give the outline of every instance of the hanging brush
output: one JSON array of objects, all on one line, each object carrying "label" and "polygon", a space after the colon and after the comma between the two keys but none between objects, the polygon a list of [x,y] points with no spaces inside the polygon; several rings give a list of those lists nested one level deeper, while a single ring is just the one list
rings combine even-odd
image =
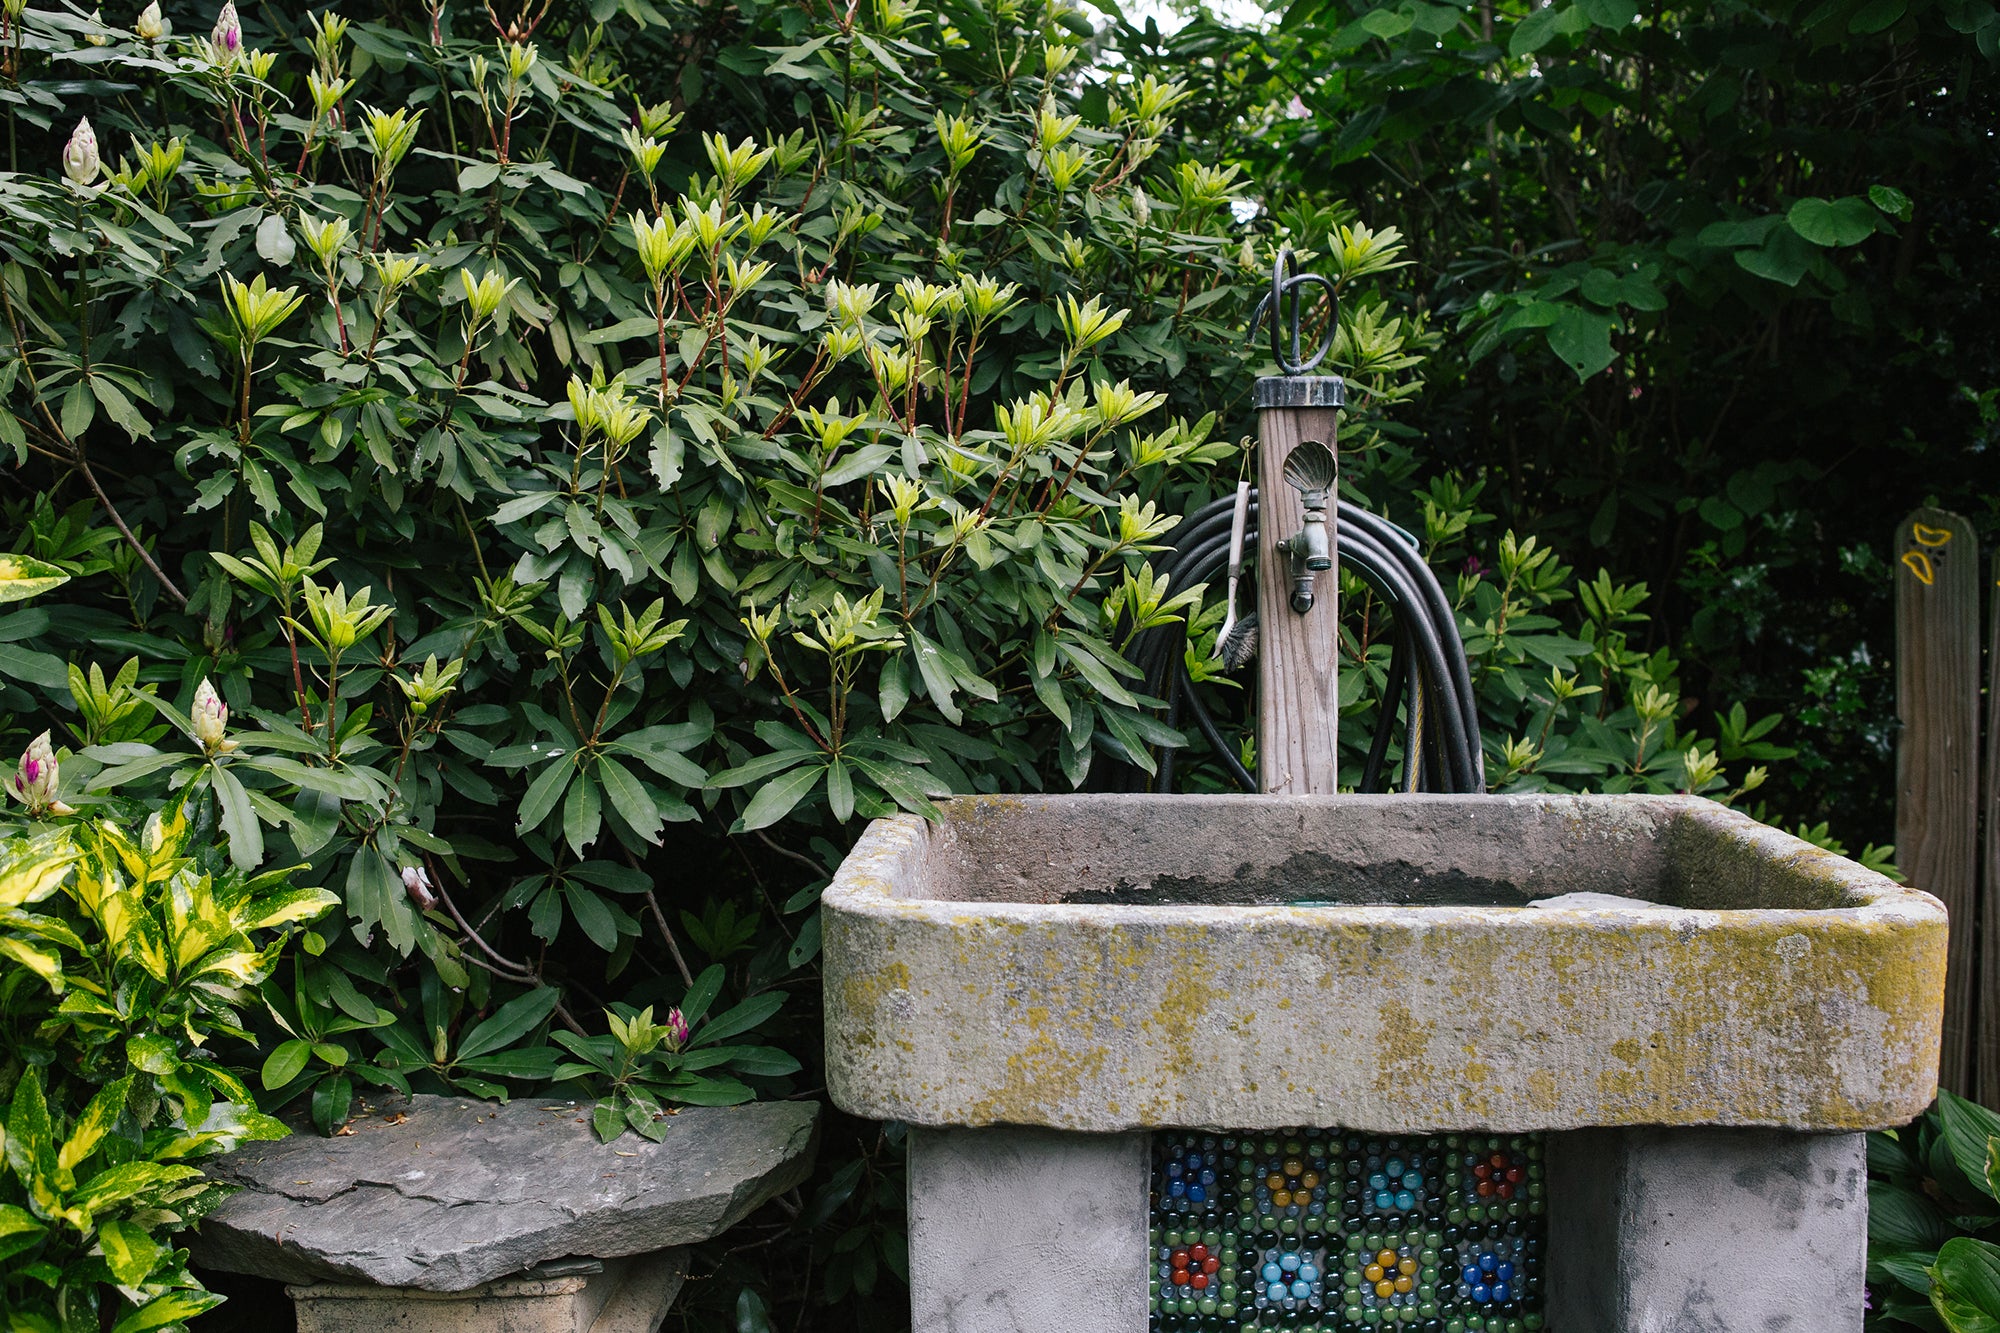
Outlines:
[{"label": "hanging brush", "polygon": [[1255,658],[1257,646],[1257,620],[1255,612],[1239,621],[1237,615],[1237,594],[1242,571],[1248,513],[1252,491],[1251,482],[1239,481],[1235,499],[1227,567],[1225,619],[1217,634],[1217,654],[1229,670],[1239,670]]}]

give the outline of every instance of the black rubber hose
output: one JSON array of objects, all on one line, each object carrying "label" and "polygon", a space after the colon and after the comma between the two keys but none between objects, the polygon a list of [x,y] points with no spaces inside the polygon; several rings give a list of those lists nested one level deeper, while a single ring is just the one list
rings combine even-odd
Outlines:
[{"label": "black rubber hose", "polygon": [[[1178,730],[1183,703],[1194,717],[1197,726],[1234,778],[1245,790],[1255,790],[1255,781],[1223,739],[1211,715],[1194,692],[1184,666],[1185,627],[1144,635],[1135,656],[1155,697],[1165,695],[1169,710],[1168,722]],[[1206,521],[1188,524],[1196,540],[1176,551],[1161,567],[1172,588],[1205,581],[1226,566],[1228,547],[1217,524]],[[1400,690],[1407,679],[1407,671],[1394,671],[1371,745],[1374,773],[1363,781],[1362,790],[1379,790],[1380,766],[1395,725]],[[1374,559],[1351,560],[1347,566],[1395,607],[1408,605],[1407,593],[1385,581]],[[1155,782],[1161,790],[1170,790],[1176,761],[1173,749],[1163,752]],[[1144,785],[1137,768],[1128,768],[1121,776],[1124,789],[1138,789]],[[1404,662],[1409,659],[1408,630],[1398,625],[1398,648]],[[1247,530],[1245,549],[1253,549],[1255,531]]]},{"label": "black rubber hose", "polygon": [[[1337,506],[1342,563],[1383,598],[1395,615],[1396,639],[1382,706],[1359,789],[1377,790],[1400,704],[1414,733],[1422,697],[1423,731],[1405,738],[1405,770],[1416,763],[1421,787],[1435,791],[1482,792],[1484,759],[1478,738],[1477,709],[1454,613],[1437,580],[1399,528],[1361,508],[1343,500]],[[1233,780],[1249,791],[1256,785],[1193,688],[1185,664],[1185,625],[1142,633],[1132,652],[1150,694],[1167,702],[1169,724],[1179,730],[1183,714],[1190,716]],[[1158,567],[1174,588],[1205,582],[1226,569],[1235,498],[1230,494],[1199,508],[1177,527],[1175,548]],[[1161,790],[1170,789],[1177,758],[1172,750],[1162,753],[1155,781]],[[1139,766],[1119,764],[1117,782],[1124,789],[1141,789],[1146,781]],[[1259,507],[1253,490],[1248,514],[1253,523]],[[1255,536],[1246,531],[1245,552],[1255,552]]]},{"label": "black rubber hose", "polygon": [[1409,657],[1408,636],[1398,617],[1396,631],[1389,668],[1384,687],[1382,711],[1358,787],[1363,793],[1383,791],[1382,776],[1397,703],[1405,691]]},{"label": "black rubber hose", "polygon": [[1401,534],[1378,516],[1343,501],[1340,511],[1340,521],[1373,534],[1409,573],[1410,582],[1422,596],[1430,622],[1437,628],[1452,688],[1451,695],[1458,706],[1463,734],[1471,738],[1473,791],[1484,791],[1483,747],[1478,743],[1480,723],[1466,655],[1456,624],[1456,614],[1444,594],[1441,584],[1417,551],[1401,540]]},{"label": "black rubber hose", "polygon": [[1438,733],[1450,782],[1437,784],[1433,790],[1452,792],[1479,791],[1478,772],[1471,759],[1462,710],[1448,692],[1453,680],[1437,624],[1428,613],[1421,589],[1409,585],[1408,572],[1369,531],[1358,527],[1342,535],[1341,548],[1361,557],[1361,563],[1375,563],[1398,593],[1398,599],[1405,611],[1401,621],[1412,633],[1417,672],[1429,688],[1431,709],[1425,730]]}]

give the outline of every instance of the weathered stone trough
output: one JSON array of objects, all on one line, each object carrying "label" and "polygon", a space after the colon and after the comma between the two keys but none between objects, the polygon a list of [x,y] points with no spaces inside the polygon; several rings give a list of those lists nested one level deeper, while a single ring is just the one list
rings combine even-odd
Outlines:
[{"label": "weathered stone trough", "polygon": [[[1547,1134],[1537,1142],[1535,1234],[1547,1233],[1546,1327],[1558,1330],[1858,1330],[1866,1210],[1862,1131],[1908,1122],[1934,1095],[1947,922],[1937,901],[1700,798],[1262,796],[958,799],[938,824],[897,817],[871,826],[825,895],[828,1089],[845,1111],[913,1124],[911,1262],[916,1332],[1066,1328],[1082,1300],[1105,1331],[1149,1326],[1149,1278],[1163,1280],[1152,1131],[1203,1130],[1226,1136],[1328,1126],[1350,1135]],[[1345,1330],[1336,1291],[1318,1327]],[[1541,1316],[1464,1327],[1544,1327]]]}]

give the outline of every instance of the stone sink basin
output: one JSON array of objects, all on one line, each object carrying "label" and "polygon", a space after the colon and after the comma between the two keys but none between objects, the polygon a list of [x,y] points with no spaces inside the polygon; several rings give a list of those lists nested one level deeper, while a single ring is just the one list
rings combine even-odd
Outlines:
[{"label": "stone sink basin", "polygon": [[954,799],[937,824],[905,816],[875,822],[824,895],[828,1080],[833,1101],[856,1115],[934,1126],[1016,1125],[1103,1132],[1170,1127],[1261,1129],[1320,1124],[1387,1132],[1707,1125],[1853,1131],[1908,1123],[1934,1097],[1947,926],[1938,901],[1703,799],[1650,797],[1108,796]]}]

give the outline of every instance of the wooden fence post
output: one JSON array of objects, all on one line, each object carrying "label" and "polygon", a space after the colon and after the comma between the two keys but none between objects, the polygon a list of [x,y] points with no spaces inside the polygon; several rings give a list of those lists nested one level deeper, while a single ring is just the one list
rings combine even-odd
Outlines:
[{"label": "wooden fence post", "polygon": [[1899,524],[1895,538],[1897,710],[1901,726],[1897,755],[1897,858],[1910,883],[1939,897],[1951,916],[1940,1085],[1962,1095],[1975,1095],[1975,1031],[1979,786],[1980,571],[1976,533],[1962,516],[1921,507]]},{"label": "wooden fence post", "polygon": [[1977,1010],[1978,1053],[1977,1083],[1981,1105],[2000,1106],[2000,552],[1994,553],[1989,584],[1990,621],[1986,671],[1986,722],[1983,812],[1985,854],[1981,898],[1982,934],[1979,968],[1980,982],[1973,1000]]},{"label": "wooden fence post", "polygon": [[1315,575],[1312,609],[1302,614],[1292,609],[1292,558],[1282,545],[1306,526],[1302,493],[1285,479],[1285,463],[1294,450],[1313,442],[1335,451],[1344,384],[1337,376],[1265,376],[1256,382],[1256,400],[1259,411],[1258,607],[1259,717],[1257,754],[1260,788],[1267,793],[1322,795],[1338,792],[1338,576],[1333,492],[1327,492],[1324,520],[1335,567]]}]

